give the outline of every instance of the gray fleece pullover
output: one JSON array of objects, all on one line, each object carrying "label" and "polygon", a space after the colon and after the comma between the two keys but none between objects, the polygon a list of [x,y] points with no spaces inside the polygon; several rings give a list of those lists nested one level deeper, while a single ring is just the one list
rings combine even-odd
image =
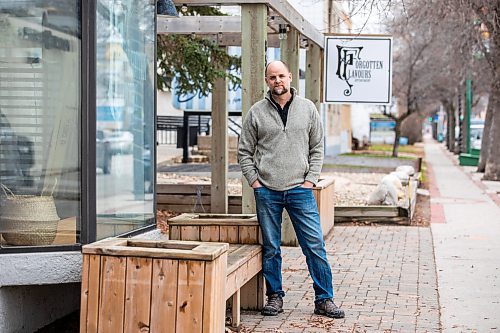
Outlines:
[{"label": "gray fleece pullover", "polygon": [[284,191],[303,184],[306,180],[316,184],[320,175],[323,159],[323,131],[318,111],[312,102],[297,95],[292,87],[293,99],[289,108],[287,122],[285,127],[276,107],[272,104],[269,91],[266,98],[254,104],[248,112],[244,120],[238,147],[238,159],[243,174],[250,185],[258,179],[262,185],[273,190]]}]

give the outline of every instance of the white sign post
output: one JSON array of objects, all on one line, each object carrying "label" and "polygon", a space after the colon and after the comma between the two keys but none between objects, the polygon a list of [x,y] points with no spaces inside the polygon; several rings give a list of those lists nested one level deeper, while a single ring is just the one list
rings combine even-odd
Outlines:
[{"label": "white sign post", "polygon": [[392,92],[392,37],[388,36],[344,35],[325,36],[325,57],[324,86],[324,102],[342,104],[360,103],[377,104],[390,104]]}]

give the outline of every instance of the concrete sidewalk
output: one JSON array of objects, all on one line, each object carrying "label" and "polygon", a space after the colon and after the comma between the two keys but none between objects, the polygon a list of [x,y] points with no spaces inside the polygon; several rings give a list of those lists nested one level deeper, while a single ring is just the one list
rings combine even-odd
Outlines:
[{"label": "concrete sidewalk", "polygon": [[334,232],[326,241],[329,258],[332,265],[335,283],[335,300],[346,312],[346,319],[336,320],[314,315],[312,282],[309,276],[303,256],[299,248],[283,248],[283,271],[284,287],[287,295],[284,299],[284,313],[276,317],[265,317],[255,312],[244,312],[242,319],[242,332],[466,332],[488,332],[500,330],[500,212],[498,196],[499,183],[480,181],[480,176],[471,169],[458,166],[454,155],[435,142],[426,142],[426,159],[431,179],[431,227],[386,226],[335,226]]},{"label": "concrete sidewalk", "polygon": [[265,317],[255,312],[244,312],[242,318],[243,332],[316,332],[439,332],[439,310],[436,279],[436,270],[434,264],[431,232],[429,228],[394,226],[336,226],[326,243],[330,262],[332,264],[335,283],[335,302],[345,310],[347,316],[341,320],[334,320],[313,314],[313,306],[314,294],[304,258],[299,248],[283,247],[283,279],[286,296],[284,300],[284,313],[274,317]]},{"label": "concrete sidewalk", "polygon": [[500,330],[500,209],[498,205],[497,182],[480,182],[480,176],[469,168],[464,168],[457,165],[455,156],[445,150],[441,144],[426,142],[425,149],[427,163],[437,186],[431,187],[431,199],[432,231],[434,242],[436,264],[437,268],[443,332],[488,332]]},{"label": "concrete sidewalk", "polygon": [[283,248],[283,272],[284,287],[287,295],[284,299],[284,313],[276,317],[265,317],[256,312],[244,312],[242,316],[242,332],[461,332],[488,332],[500,330],[500,204],[500,182],[480,181],[481,175],[475,172],[475,168],[457,166],[457,157],[445,150],[441,144],[428,141],[425,143],[426,159],[429,172],[431,201],[431,227],[385,226],[335,226],[334,231],[326,241],[329,260],[332,265],[335,283],[335,302],[346,311],[346,318],[339,321],[313,315],[313,289],[304,258],[299,248]]}]

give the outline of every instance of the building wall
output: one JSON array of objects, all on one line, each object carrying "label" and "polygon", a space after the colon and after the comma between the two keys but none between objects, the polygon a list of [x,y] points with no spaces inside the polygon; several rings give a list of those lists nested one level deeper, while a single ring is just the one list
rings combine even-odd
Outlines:
[{"label": "building wall", "polygon": [[343,153],[347,152],[351,152],[352,142],[352,134],[351,111],[351,105],[347,105],[343,104],[344,105],[340,105],[340,116],[341,130],[340,134],[341,140],[341,152]]},{"label": "building wall", "polygon": [[81,263],[83,258],[78,250],[74,252],[60,252],[5,254],[0,255],[0,333],[30,333],[78,309],[80,300]]},{"label": "building wall", "polygon": [[[335,105],[323,103],[321,108],[325,139],[325,156],[333,156],[351,151],[351,136],[350,105]],[[318,30],[329,32],[339,32],[343,29],[348,29],[349,21],[337,16],[340,12],[339,8],[330,9],[337,6],[332,0],[318,1],[288,0],[301,14],[305,18],[314,25]],[[327,13],[331,13],[330,18]]]},{"label": "building wall", "polygon": [[172,99],[176,97],[174,96],[173,96],[172,92],[168,91],[163,91],[157,90],[157,115],[160,116],[182,116],[183,114],[183,110],[174,108],[172,104]]},{"label": "building wall", "polygon": [[360,141],[360,145],[369,142],[370,134],[370,113],[380,113],[380,107],[367,105],[356,104],[352,106],[351,114],[352,132],[352,136]]},{"label": "building wall", "polygon": [[340,117],[340,109],[338,105],[322,104],[322,108],[324,116],[323,120],[325,131],[325,156],[333,156],[337,155],[341,153],[341,145],[340,136],[341,122],[339,121]]},{"label": "building wall", "polygon": [[73,283],[69,284],[57,284],[38,286],[39,285],[25,286],[16,286],[0,287],[0,332],[5,333],[31,333],[64,316],[78,309],[80,304],[80,283]]}]

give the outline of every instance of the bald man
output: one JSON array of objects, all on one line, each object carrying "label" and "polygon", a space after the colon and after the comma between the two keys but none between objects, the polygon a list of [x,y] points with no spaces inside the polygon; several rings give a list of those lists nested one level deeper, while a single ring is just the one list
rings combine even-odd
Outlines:
[{"label": "bald man", "polygon": [[319,114],[313,102],[298,96],[295,89],[291,87],[292,76],[287,65],[280,61],[273,61],[266,66],[265,80],[269,90],[266,97],[252,106],[244,119],[238,149],[238,160],[243,174],[254,191],[257,214],[263,237],[263,272],[266,283],[267,302],[262,311],[262,315],[275,316],[283,311],[283,298],[285,294],[282,286],[281,229],[283,209],[287,209],[300,245],[305,256],[315,293],[315,306],[314,313],[334,318],[344,318],[344,311],[337,307],[333,301],[333,286],[331,269],[327,259],[318,210],[311,188],[318,182],[323,162],[323,132]]}]

